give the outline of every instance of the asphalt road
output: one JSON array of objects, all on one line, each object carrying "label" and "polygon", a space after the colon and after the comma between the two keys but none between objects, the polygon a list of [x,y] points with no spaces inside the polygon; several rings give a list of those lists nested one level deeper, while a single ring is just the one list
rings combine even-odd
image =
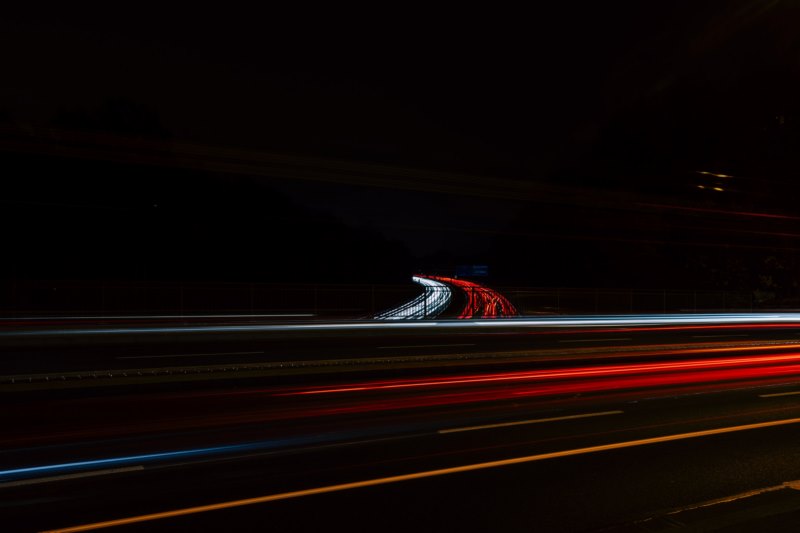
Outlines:
[{"label": "asphalt road", "polygon": [[[457,331],[437,331],[420,340],[420,330],[396,334],[329,331],[311,336],[280,331],[274,341],[292,345],[299,355],[339,338],[342,354],[364,353],[370,358],[392,342],[405,342],[405,348],[392,348],[384,359],[421,357],[425,365],[383,364],[354,371],[244,374],[237,370],[224,380],[115,382],[101,387],[63,387],[58,381],[32,388],[5,383],[0,421],[0,514],[7,531],[40,531],[136,517],[136,522],[116,527],[135,530],[318,531],[634,531],[665,530],[682,524],[707,530],[723,526],[743,531],[756,529],[797,530],[800,494],[790,483],[800,479],[800,370],[792,326],[742,327],[739,323],[708,330],[623,325],[610,333],[606,324],[585,329],[510,327],[474,332],[470,346],[437,347],[427,340],[451,340]],[[68,337],[79,354],[88,333]],[[89,342],[87,361],[105,355]],[[564,346],[563,340],[588,341],[589,346]]]},{"label": "asphalt road", "polygon": [[[317,531],[321,529],[366,531],[451,530],[486,531],[582,531],[624,524],[676,509],[800,479],[800,411],[795,396],[762,396],[796,389],[743,389],[732,392],[640,399],[630,396],[564,400],[547,404],[486,405],[466,412],[395,413],[368,421],[352,417],[336,421],[321,421],[306,428],[316,437],[327,432],[340,433],[335,440],[213,456],[152,461],[140,460],[128,465],[82,471],[83,478],[53,472],[1,485],[4,522],[25,531],[57,528],[189,507],[329,487],[331,491],[135,524],[126,528],[137,529]],[[196,445],[210,442],[215,433],[194,431],[160,441],[162,449],[179,440]],[[223,431],[231,442],[254,442],[254,427],[232,426]],[[422,473],[420,479],[403,479],[374,486],[336,489],[337,485]],[[115,443],[97,440],[87,446],[109,454]],[[510,460],[523,462],[483,467],[487,462]],[[131,453],[143,443],[126,441]],[[731,432],[706,435],[701,432],[722,429]],[[746,427],[778,421],[779,426]],[[28,450],[28,459],[42,450]],[[53,460],[52,448],[43,454]]]},{"label": "asphalt road", "polygon": [[800,315],[765,314],[761,315],[705,315],[617,317],[558,317],[529,320],[450,321],[389,323],[377,321],[275,323],[256,318],[155,320],[43,321],[0,320],[0,387],[9,382],[55,380],[150,375],[160,368],[177,374],[183,369],[202,374],[239,369],[273,370],[294,367],[311,371],[316,367],[352,368],[354,363],[373,365],[454,361],[458,364],[555,358],[590,352],[624,354],[642,347],[725,343],[729,345],[761,344],[765,342],[800,343]]}]

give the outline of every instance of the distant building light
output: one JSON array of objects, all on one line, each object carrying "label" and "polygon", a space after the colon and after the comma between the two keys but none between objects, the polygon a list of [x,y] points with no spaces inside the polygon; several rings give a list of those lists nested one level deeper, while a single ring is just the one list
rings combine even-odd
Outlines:
[{"label": "distant building light", "polygon": [[724,189],[719,187],[714,187],[713,189],[714,191],[723,192]]},{"label": "distant building light", "polygon": [[694,171],[699,174],[711,176],[719,178],[732,178],[735,176],[705,171]]},{"label": "distant building light", "polygon": [[697,187],[701,189],[705,189],[706,187],[703,185],[698,185]]}]

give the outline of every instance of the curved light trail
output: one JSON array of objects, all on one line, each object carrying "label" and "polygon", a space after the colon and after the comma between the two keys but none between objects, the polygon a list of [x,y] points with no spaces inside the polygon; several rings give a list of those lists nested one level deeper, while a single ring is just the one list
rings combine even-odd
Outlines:
[{"label": "curved light trail", "polygon": [[396,308],[386,311],[375,316],[374,319],[385,320],[396,320],[413,319],[434,318],[443,312],[450,304],[452,297],[452,293],[450,288],[445,283],[424,277],[418,276],[413,276],[413,281],[423,286],[424,290],[423,294],[412,300]]},{"label": "curved light trail", "polygon": [[425,287],[425,292],[420,296],[409,302],[398,307],[375,316],[374,318],[383,320],[394,319],[411,319],[432,318],[437,316],[449,306],[452,298],[452,288],[459,290],[464,294],[465,302],[464,307],[458,314],[457,319],[512,317],[518,315],[517,310],[509,300],[497,291],[474,282],[453,278],[438,276],[414,276],[413,280]]},{"label": "curved light trail", "polygon": [[459,319],[508,317],[518,315],[517,310],[509,300],[497,291],[474,282],[453,278],[434,276],[428,276],[428,278],[442,282],[457,288],[464,293],[466,300],[465,306],[458,316]]}]

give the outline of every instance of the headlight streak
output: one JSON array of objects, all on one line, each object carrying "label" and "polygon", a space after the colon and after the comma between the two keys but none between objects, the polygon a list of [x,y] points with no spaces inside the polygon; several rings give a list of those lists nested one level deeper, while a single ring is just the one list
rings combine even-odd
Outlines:
[{"label": "headlight streak", "polygon": [[134,464],[166,462],[172,459],[186,460],[226,455],[242,452],[264,452],[269,453],[312,446],[329,446],[335,443],[350,443],[363,442],[367,439],[407,438],[424,433],[434,434],[440,427],[440,423],[433,421],[373,426],[368,428],[343,431],[316,432],[278,439],[250,442],[219,446],[104,458],[33,466],[4,470],[0,470],[0,489],[6,483],[24,479],[28,479],[74,472],[83,472],[97,468],[117,467]]},{"label": "headlight streak", "polygon": [[378,320],[406,320],[415,319],[434,318],[443,312],[450,304],[452,296],[450,288],[445,284],[425,277],[415,276],[411,280],[423,286],[424,290],[423,294],[412,300],[398,307],[379,314],[373,317]]},{"label": "headlight streak", "polygon": [[50,475],[56,473],[68,472],[91,469],[98,467],[119,466],[142,462],[149,462],[161,460],[227,453],[252,449],[250,444],[234,445],[156,453],[90,460],[27,467],[4,470],[0,470],[0,482],[15,479],[23,478],[32,474],[45,474]]},{"label": "headlight streak", "polygon": [[424,328],[429,330],[442,329],[529,328],[560,328],[571,327],[586,328],[630,326],[718,325],[740,325],[744,327],[757,327],[761,324],[777,327],[792,325],[800,326],[800,313],[733,314],[634,315],[564,316],[537,318],[509,318],[486,320],[387,321],[382,320],[350,322],[326,322],[295,324],[268,324],[201,326],[186,326],[109,328],[41,329],[0,331],[0,338],[11,337],[142,334],[151,333],[210,333],[320,331],[383,330]]}]

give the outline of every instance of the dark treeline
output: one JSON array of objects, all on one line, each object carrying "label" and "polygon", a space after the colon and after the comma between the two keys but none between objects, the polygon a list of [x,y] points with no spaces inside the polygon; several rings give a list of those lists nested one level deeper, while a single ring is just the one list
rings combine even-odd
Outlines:
[{"label": "dark treeline", "polygon": [[412,268],[405,248],[372,230],[350,226],[332,216],[297,205],[262,181],[240,176],[223,176],[191,170],[120,164],[79,159],[0,153],[3,177],[0,195],[3,231],[1,278],[5,279],[180,281],[405,282]]}]

